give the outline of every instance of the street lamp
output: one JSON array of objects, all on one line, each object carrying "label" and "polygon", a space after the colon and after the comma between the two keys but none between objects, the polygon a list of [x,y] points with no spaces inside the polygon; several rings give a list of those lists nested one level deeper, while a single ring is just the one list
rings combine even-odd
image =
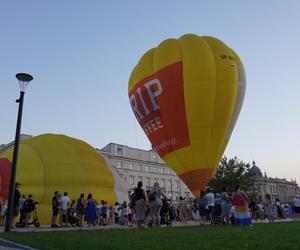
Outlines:
[{"label": "street lamp", "polygon": [[15,183],[16,173],[17,164],[18,152],[20,136],[21,124],[22,117],[23,103],[25,91],[27,86],[28,86],[29,82],[33,80],[33,78],[31,75],[24,73],[17,73],[16,77],[19,83],[20,89],[20,98],[15,102],[19,103],[18,115],[17,122],[15,138],[13,156],[11,172],[10,181],[9,195],[8,200],[8,205],[6,221],[5,228],[5,232],[10,232],[12,220],[14,203],[15,187]]}]

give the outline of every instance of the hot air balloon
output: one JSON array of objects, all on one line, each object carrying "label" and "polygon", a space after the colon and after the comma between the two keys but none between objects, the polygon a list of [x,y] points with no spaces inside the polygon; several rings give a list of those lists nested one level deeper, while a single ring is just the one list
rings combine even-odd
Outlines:
[{"label": "hot air balloon", "polygon": [[[45,134],[21,141],[20,147],[16,180],[21,183],[20,193],[28,194],[32,194],[34,199],[39,201],[37,208],[39,218],[42,224],[50,224],[52,209],[51,201],[54,191],[58,190],[62,193],[67,191],[71,199],[77,199],[81,193],[92,193],[95,200],[106,200],[109,204],[113,204],[117,200],[121,201],[128,200],[128,188],[118,175],[113,173],[112,168],[107,164],[102,156],[97,153],[95,149],[83,141],[63,135]],[[2,169],[10,168],[8,160],[12,161],[13,147],[0,154],[1,159],[0,163],[4,163],[0,167],[1,182],[8,187],[7,172]]]},{"label": "hot air balloon", "polygon": [[191,34],[187,34],[177,39],[168,39],[160,43],[158,47],[151,49],[144,54],[133,70],[130,76],[128,88],[130,104],[135,116],[151,143],[153,148],[160,156],[177,174],[195,195],[199,195],[200,191],[205,187],[215,172],[219,161],[223,154],[241,109],[244,98],[246,84],[244,67],[238,55],[230,48],[216,38]]},{"label": "hot air balloon", "polygon": [[1,180],[0,187],[0,195],[4,200],[8,199],[9,191],[9,187],[11,172],[11,163],[8,159],[4,158],[0,158],[0,182]]}]

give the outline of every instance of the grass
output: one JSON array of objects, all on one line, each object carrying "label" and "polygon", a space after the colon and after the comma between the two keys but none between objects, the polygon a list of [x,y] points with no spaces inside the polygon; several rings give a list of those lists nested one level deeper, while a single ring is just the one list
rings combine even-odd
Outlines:
[{"label": "grass", "polygon": [[256,224],[252,227],[226,226],[217,225],[152,229],[138,230],[120,230],[116,229],[112,230],[84,231],[46,232],[22,233],[11,232],[7,234],[1,233],[0,237],[13,241],[40,249],[135,249],[195,249],[237,249],[241,250],[246,249],[257,249],[261,250],[266,249],[300,249],[300,222],[285,222],[287,223],[264,224]]}]

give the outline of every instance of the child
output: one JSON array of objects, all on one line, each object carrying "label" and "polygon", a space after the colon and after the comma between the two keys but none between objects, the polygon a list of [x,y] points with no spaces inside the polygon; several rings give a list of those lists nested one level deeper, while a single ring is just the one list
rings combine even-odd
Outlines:
[{"label": "child", "polygon": [[273,210],[273,208],[270,196],[271,195],[267,194],[265,195],[264,212],[266,217],[269,221],[269,223],[274,223]]},{"label": "child", "polygon": [[113,206],[109,206],[108,211],[109,216],[108,217],[108,223],[110,226],[113,222],[114,211],[112,207]]},{"label": "child", "polygon": [[124,225],[128,223],[128,208],[127,210],[128,207],[126,201],[124,201],[122,207],[122,213],[124,220]]},{"label": "child", "polygon": [[229,220],[230,224],[235,224],[235,206],[234,205],[232,206],[231,207],[229,215]]},{"label": "child", "polygon": [[99,207],[100,208],[99,211],[99,215],[100,219],[99,226],[106,226],[107,222],[107,203],[103,200],[101,200],[101,203]]},{"label": "child", "polygon": [[119,224],[121,225],[125,225],[125,219],[123,215],[123,205],[121,205],[119,210],[118,213]]},{"label": "child", "polygon": [[3,226],[4,224],[5,219],[7,210],[7,202],[5,202],[1,207],[0,215],[1,213],[0,220],[0,226]]},{"label": "child", "polygon": [[272,209],[272,216],[273,222],[276,218],[277,220],[278,214],[277,205],[275,204],[273,204]]}]

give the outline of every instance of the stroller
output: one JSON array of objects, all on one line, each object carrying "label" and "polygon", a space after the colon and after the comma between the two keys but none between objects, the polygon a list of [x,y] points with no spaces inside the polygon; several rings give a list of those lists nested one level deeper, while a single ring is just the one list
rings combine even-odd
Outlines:
[{"label": "stroller", "polygon": [[[28,227],[30,225],[34,225],[36,227],[40,227],[40,225],[39,218],[38,218],[36,209],[34,206],[34,210],[32,212],[32,221],[27,223]],[[25,220],[24,220],[21,222],[16,223],[16,227],[25,227],[26,223],[25,224]]]},{"label": "stroller", "polygon": [[71,225],[71,226],[75,227],[73,226],[79,226],[79,218],[74,208],[70,207],[72,208],[68,208],[67,212],[68,214],[68,221]]},{"label": "stroller", "polygon": [[223,223],[221,221],[221,217],[222,213],[221,204],[216,204],[212,212],[212,219],[214,224],[219,224]]},{"label": "stroller", "polygon": [[163,203],[160,213],[161,219],[161,225],[165,225],[164,224],[169,227],[173,226],[172,225],[172,221],[173,221],[175,216],[170,204],[170,200],[164,199],[162,199],[162,203]]}]

